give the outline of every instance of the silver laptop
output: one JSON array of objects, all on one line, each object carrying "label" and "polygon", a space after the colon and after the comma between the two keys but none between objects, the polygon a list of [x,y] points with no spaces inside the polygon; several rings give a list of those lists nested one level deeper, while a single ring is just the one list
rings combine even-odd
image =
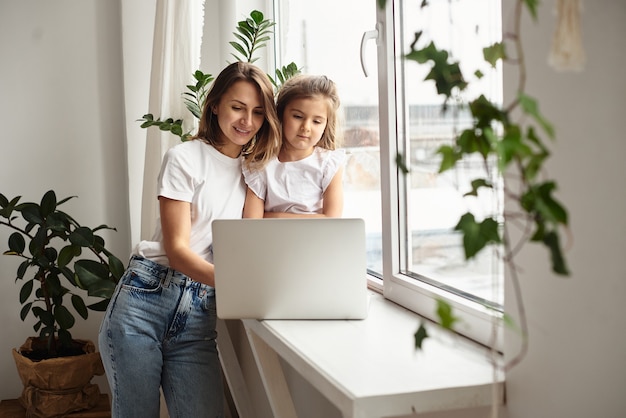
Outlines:
[{"label": "silver laptop", "polygon": [[365,229],[364,220],[353,218],[291,218],[287,219],[231,219],[214,220],[212,224],[217,314],[220,319],[364,319],[367,315],[369,298],[367,287]]}]

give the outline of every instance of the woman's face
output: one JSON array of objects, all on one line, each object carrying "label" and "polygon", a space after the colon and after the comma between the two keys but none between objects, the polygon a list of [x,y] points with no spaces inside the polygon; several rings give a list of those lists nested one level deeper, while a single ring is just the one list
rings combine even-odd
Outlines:
[{"label": "woman's face", "polygon": [[224,154],[234,158],[240,154],[242,147],[254,137],[261,127],[265,119],[265,111],[261,95],[258,91],[254,83],[247,81],[237,81],[228,89],[222,97],[218,105],[212,109],[213,113],[217,116],[220,129],[220,142],[222,146],[219,150]]}]

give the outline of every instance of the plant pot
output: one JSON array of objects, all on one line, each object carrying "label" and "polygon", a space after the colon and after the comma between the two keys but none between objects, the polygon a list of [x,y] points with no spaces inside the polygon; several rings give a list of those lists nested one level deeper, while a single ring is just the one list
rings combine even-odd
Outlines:
[{"label": "plant pot", "polygon": [[22,393],[19,399],[21,404],[26,410],[26,417],[43,418],[61,417],[69,413],[81,410],[93,408],[98,402],[100,394],[98,386],[90,383],[93,375],[104,375],[104,370],[100,356],[95,350],[93,342],[86,340],[73,340],[82,346],[83,354],[34,361],[24,355],[32,351],[36,337],[29,337],[19,350],[13,349],[13,355],[20,378],[24,386]]}]

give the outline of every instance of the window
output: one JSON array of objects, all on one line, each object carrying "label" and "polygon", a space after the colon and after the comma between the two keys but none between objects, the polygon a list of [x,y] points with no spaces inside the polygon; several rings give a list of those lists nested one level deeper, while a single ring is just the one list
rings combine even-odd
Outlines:
[{"label": "window", "polygon": [[[478,218],[502,210],[499,191],[473,199],[462,198],[480,167],[476,161],[466,160],[453,171],[438,175],[439,160],[435,151],[439,146],[452,141],[468,122],[469,114],[460,106],[451,105],[446,113],[442,113],[442,98],[436,96],[434,85],[423,81],[428,69],[402,57],[409,51],[416,30],[423,30],[422,38],[433,40],[438,47],[450,50],[456,60],[462,61],[465,77],[471,79],[475,69],[479,69],[486,75],[480,82],[472,83],[472,96],[478,92],[498,101],[501,96],[501,74],[482,63],[481,48],[501,39],[499,0],[454,1],[434,1],[422,9],[420,0],[388,0],[386,10],[379,10],[375,0],[364,4],[363,0],[322,0],[311,2],[275,0],[277,67],[294,61],[306,73],[325,74],[337,83],[341,94],[348,161],[345,179],[345,217],[360,217],[366,220],[368,269],[387,297],[425,316],[433,316],[436,296],[445,298],[453,304],[463,319],[462,332],[481,342],[489,342],[492,311],[484,308],[485,303],[499,310],[502,304],[501,269],[497,257],[485,250],[477,260],[465,262],[459,234],[452,230],[462,214],[469,210]],[[410,171],[406,176],[396,165],[396,154],[403,155]]]}]

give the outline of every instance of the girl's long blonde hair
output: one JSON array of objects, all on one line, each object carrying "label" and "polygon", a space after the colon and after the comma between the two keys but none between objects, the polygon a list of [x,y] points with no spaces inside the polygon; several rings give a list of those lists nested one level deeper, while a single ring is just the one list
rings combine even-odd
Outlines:
[{"label": "girl's long blonde hair", "polygon": [[341,146],[342,141],[342,137],[339,130],[339,113],[340,101],[336,85],[334,82],[325,76],[299,74],[287,80],[280,89],[277,100],[277,111],[279,120],[282,121],[286,106],[293,100],[305,98],[314,98],[323,97],[327,102],[328,106],[327,124],[323,134],[317,146],[331,150],[336,149]]}]

